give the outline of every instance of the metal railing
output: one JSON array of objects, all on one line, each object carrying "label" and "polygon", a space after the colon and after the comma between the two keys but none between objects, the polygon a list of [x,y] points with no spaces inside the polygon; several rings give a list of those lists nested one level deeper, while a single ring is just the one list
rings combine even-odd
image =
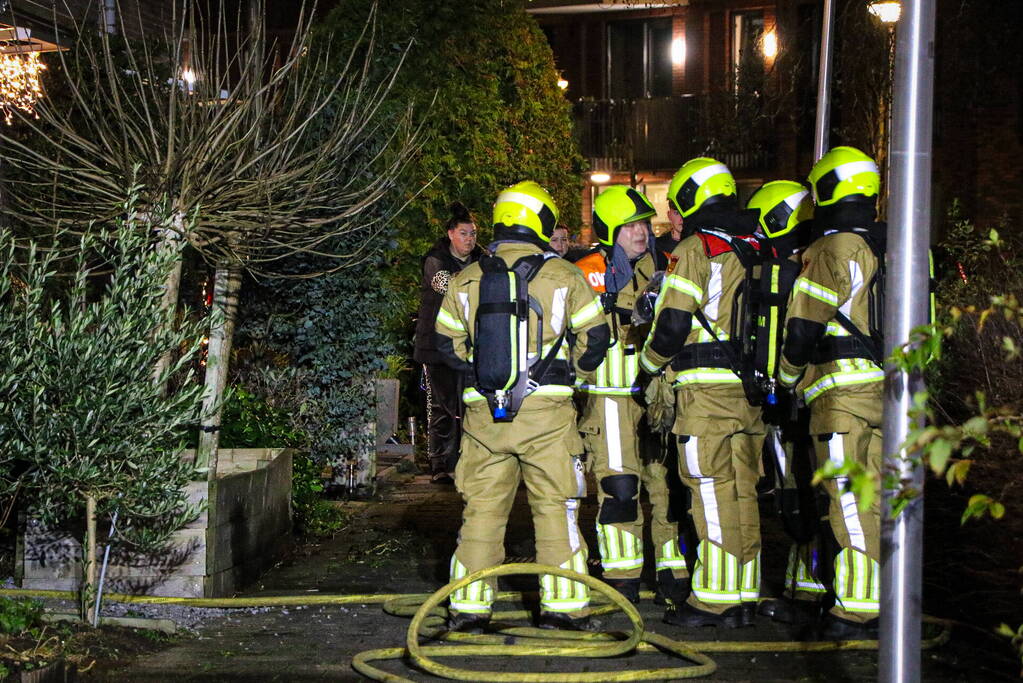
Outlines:
[{"label": "metal railing", "polygon": [[583,155],[589,159],[592,167],[599,170],[626,172],[634,170],[674,170],[689,158],[707,154],[720,159],[734,171],[768,168],[772,165],[774,142],[768,134],[757,135],[739,128],[734,116],[729,117],[725,100],[719,97],[687,95],[683,96],[611,100],[580,100],[572,106],[575,130]]}]

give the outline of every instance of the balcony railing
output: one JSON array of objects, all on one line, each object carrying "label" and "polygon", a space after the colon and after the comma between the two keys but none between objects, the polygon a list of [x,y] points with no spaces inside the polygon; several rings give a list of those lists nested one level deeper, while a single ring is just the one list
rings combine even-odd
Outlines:
[{"label": "balcony railing", "polygon": [[772,165],[774,143],[769,131],[758,126],[741,122],[736,112],[749,110],[748,106],[740,107],[731,94],[716,96],[684,96],[618,100],[581,100],[573,108],[575,130],[583,155],[589,158],[592,166],[601,170],[624,172],[661,170],[672,171],[694,156],[709,155],[721,160],[734,171],[764,169]]}]

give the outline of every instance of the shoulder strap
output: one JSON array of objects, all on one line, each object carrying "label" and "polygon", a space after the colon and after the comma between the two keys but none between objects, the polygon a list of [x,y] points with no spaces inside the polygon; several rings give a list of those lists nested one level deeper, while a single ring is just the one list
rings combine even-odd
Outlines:
[{"label": "shoulder strap", "polygon": [[[543,252],[543,253],[527,255],[518,259],[511,269],[519,276],[520,282],[524,285],[532,281],[549,260],[557,257],[553,253]],[[547,353],[529,369],[529,379],[537,382],[542,379],[558,354],[565,338],[567,329],[567,325]],[[525,297],[528,305],[538,314],[538,347],[542,347],[542,341],[544,318],[542,309],[533,297],[526,290]]]},{"label": "shoulder strap", "polygon": [[[885,229],[883,223],[874,223],[868,231],[854,233],[861,237],[870,249],[877,261],[876,271],[869,284],[871,290],[868,294],[870,310],[868,314],[869,320],[879,316],[879,311],[873,310],[883,304],[884,291],[885,263],[884,242],[878,238],[877,231]],[[875,330],[872,322],[869,337],[840,310],[836,310],[834,319],[862,345],[867,353],[870,360],[879,366],[883,365],[883,342],[879,331]],[[873,301],[879,297],[882,301]]]}]

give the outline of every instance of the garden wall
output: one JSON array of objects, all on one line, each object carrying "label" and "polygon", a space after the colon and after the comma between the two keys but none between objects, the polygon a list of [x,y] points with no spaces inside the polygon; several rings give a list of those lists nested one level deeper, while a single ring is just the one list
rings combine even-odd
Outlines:
[{"label": "garden wall", "polygon": [[[219,451],[218,475],[214,483],[194,482],[189,485],[189,501],[194,503],[213,501],[196,520],[175,534],[169,547],[160,554],[142,555],[112,548],[103,592],[185,597],[221,597],[230,595],[274,563],[291,543],[291,509],[292,451],[288,449],[225,449]],[[17,542],[16,578],[23,589],[77,590],[79,586],[82,531],[74,526],[52,530],[46,529],[36,520],[28,518]],[[99,526],[101,536],[106,534],[108,522],[101,520]]]}]

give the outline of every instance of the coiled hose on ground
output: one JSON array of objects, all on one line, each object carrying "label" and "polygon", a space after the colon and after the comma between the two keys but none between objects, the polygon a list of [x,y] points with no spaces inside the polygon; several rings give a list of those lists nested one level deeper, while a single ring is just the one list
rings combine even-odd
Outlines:
[{"label": "coiled hose on ground", "polygon": [[[107,600],[151,604],[168,604],[212,608],[239,608],[383,603],[383,610],[392,615],[413,617],[407,631],[405,646],[365,651],[354,656],[353,668],[370,679],[392,683],[410,683],[410,680],[373,667],[369,662],[407,658],[407,662],[435,675],[454,680],[511,683],[596,683],[696,678],[711,675],[718,666],[706,653],[783,652],[817,652],[877,649],[877,641],[792,641],[700,642],[698,651],[690,644],[646,631],[640,613],[624,596],[600,580],[569,570],[527,562],[490,567],[445,585],[433,594],[304,595],[230,598],[186,598],[108,594]],[[593,599],[595,616],[622,611],[632,625],[629,632],[577,632],[544,630],[532,627],[498,626],[513,620],[527,620],[532,616],[528,610],[498,611],[491,616],[495,632],[483,635],[449,632],[443,627],[446,610],[439,605],[457,589],[484,578],[528,574],[548,574],[582,582],[607,599]],[[441,664],[434,657],[524,656],[543,657],[607,658],[654,651],[668,653],[690,663],[679,667],[572,673],[544,673],[470,670]],[[76,593],[67,591],[0,589],[0,596],[76,599]],[[941,625],[940,633],[922,643],[923,650],[947,643],[951,634],[950,622],[925,616],[925,622]],[[519,592],[498,593],[497,602],[522,599]],[[421,645],[421,637],[453,644]]]}]

